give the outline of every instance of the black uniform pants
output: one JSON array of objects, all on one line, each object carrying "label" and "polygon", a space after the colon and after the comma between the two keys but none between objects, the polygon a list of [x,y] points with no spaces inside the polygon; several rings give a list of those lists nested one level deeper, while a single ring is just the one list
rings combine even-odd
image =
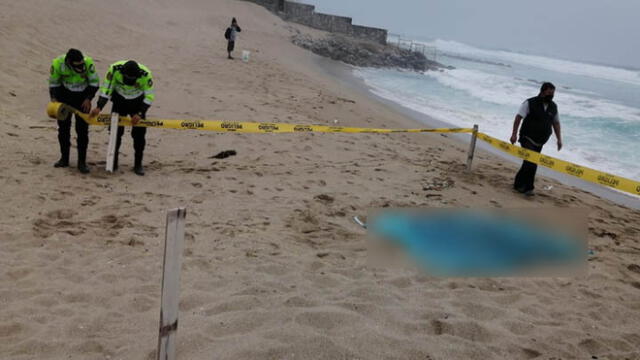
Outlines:
[{"label": "black uniform pants", "polygon": [[[68,162],[71,143],[70,139],[71,135],[72,113],[65,120],[58,120],[58,137],[61,155],[61,159]],[[75,114],[75,130],[77,138],[78,161],[83,163],[86,159],[86,154],[89,141],[88,135],[89,129],[89,125],[81,118]],[[61,87],[57,92],[56,99],[60,102],[68,105],[80,110],[82,104],[86,98],[85,92],[73,92]]]},{"label": "black uniform pants", "polygon": [[[144,95],[134,99],[127,100],[117,93],[114,92],[112,98],[113,106],[111,111],[120,114],[118,115],[127,116],[131,116],[137,114],[142,110],[142,106],[144,99]],[[142,161],[143,154],[146,143],[145,137],[147,128],[145,127],[137,127],[133,126],[131,131],[131,135],[133,139],[133,145],[135,153],[135,158],[136,164]],[[121,141],[125,128],[121,126],[117,128],[116,155],[117,156],[121,145]]]},{"label": "black uniform pants", "polygon": [[[537,164],[528,161],[524,161],[520,169],[516,175],[514,183],[514,189],[521,192],[525,192],[534,190],[534,183],[535,177],[537,170]],[[529,140],[523,137],[520,141],[522,147],[539,153],[542,150],[543,146],[538,146],[534,144]]]}]

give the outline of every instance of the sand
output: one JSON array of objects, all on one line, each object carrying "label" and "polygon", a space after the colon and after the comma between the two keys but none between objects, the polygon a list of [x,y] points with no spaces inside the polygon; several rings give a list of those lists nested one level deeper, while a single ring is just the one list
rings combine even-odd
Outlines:
[{"label": "sand", "polygon": [[[75,169],[53,169],[58,153],[55,122],[43,115],[48,96],[46,81],[51,59],[74,46],[93,56],[102,75],[110,62],[134,57],[153,71],[158,95],[149,117],[332,124],[379,127],[418,127],[414,120],[326,75],[317,65],[317,58],[287,41],[293,31],[311,31],[287,24],[255,4],[232,0],[136,1],[114,0],[25,0],[0,2],[0,209],[0,359],[154,359],[157,336],[165,210],[179,206],[188,207],[186,244],[183,260],[178,348],[179,359],[489,359],[640,359],[640,213],[550,179],[538,178],[538,186],[554,185],[531,200],[517,196],[509,189],[517,165],[480,151],[473,174],[465,173],[466,145],[449,136],[429,134],[356,135],[334,134],[257,135],[223,134],[153,129],[148,132],[145,178],[132,174],[132,143],[127,131],[123,140],[120,170],[111,176],[103,170],[107,136],[105,128],[91,128],[89,158],[92,174],[84,176]],[[350,217],[384,207],[578,207],[590,209],[589,240],[595,253],[590,259],[588,276],[577,278],[496,279],[435,279],[412,269],[368,267],[366,234]],[[243,28],[236,49],[252,51],[251,62],[227,61],[223,33],[233,15]],[[234,149],[239,155],[222,160],[211,159],[219,151]],[[442,190],[431,184],[451,184]]]}]

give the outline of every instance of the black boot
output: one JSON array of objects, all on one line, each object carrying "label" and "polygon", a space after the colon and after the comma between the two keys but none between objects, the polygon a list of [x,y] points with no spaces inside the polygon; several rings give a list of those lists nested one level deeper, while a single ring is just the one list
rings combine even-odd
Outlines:
[{"label": "black boot", "polygon": [[64,168],[69,166],[70,142],[70,131],[71,123],[70,118],[66,120],[58,121],[58,139],[60,152],[61,156],[59,160],[54,164],[54,167],[59,168]]},{"label": "black boot", "polygon": [[90,173],[90,169],[86,163],[78,163],[78,170],[83,174],[88,174]]},{"label": "black boot", "polygon": [[78,161],[77,165],[78,169],[81,173],[86,174],[90,173],[90,168],[87,166],[86,161],[86,149],[82,150],[78,149]]},{"label": "black boot", "polygon": [[66,149],[61,149],[61,157],[54,165],[54,167],[59,168],[65,168],[69,166],[69,150],[68,148]]},{"label": "black boot", "polygon": [[62,158],[55,163],[54,162],[54,167],[57,168],[65,168],[69,166],[69,161]]},{"label": "black boot", "polygon": [[145,174],[144,167],[143,169],[142,163],[143,153],[141,152],[136,152],[135,155],[135,160],[134,169],[133,169],[135,174],[140,176],[144,176]]},{"label": "black boot", "polygon": [[116,152],[114,156],[113,163],[113,170],[114,172],[118,170],[119,156],[119,152]]}]

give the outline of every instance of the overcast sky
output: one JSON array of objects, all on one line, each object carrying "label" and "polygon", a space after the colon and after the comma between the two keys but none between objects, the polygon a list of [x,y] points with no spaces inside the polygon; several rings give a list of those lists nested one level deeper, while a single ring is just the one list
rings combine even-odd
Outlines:
[{"label": "overcast sky", "polygon": [[353,17],[356,24],[387,28],[392,32],[458,41],[482,47],[507,49],[554,57],[604,63],[636,68],[640,68],[640,0],[445,0],[301,0],[300,2],[316,5],[318,11]]}]

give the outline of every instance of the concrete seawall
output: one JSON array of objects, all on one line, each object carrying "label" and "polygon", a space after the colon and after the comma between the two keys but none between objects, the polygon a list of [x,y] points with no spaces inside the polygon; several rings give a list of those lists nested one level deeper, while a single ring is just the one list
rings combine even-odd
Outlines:
[{"label": "concrete seawall", "polygon": [[352,24],[352,18],[348,17],[319,13],[315,11],[315,6],[306,4],[283,0],[245,0],[264,6],[286,20],[294,22],[317,29],[335,33],[343,34],[357,38],[372,41],[381,44],[386,45],[388,31],[383,29]]}]

